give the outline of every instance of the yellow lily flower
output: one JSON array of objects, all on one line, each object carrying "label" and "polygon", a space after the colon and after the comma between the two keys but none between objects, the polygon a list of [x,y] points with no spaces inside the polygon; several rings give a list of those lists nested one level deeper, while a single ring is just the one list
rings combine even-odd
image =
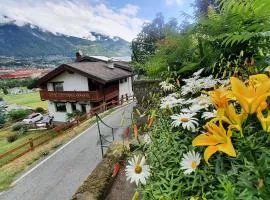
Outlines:
[{"label": "yellow lily flower", "polygon": [[205,151],[204,154],[204,158],[207,163],[209,159],[212,155],[218,151],[224,152],[225,153],[229,155],[229,156],[236,157],[236,153],[231,141],[231,139],[232,133],[230,128],[226,133],[226,131],[222,125],[222,121],[219,121],[219,126],[212,122],[208,122],[204,128],[208,131],[205,133],[201,134],[195,138],[192,142],[193,147],[194,146],[208,146]]},{"label": "yellow lily flower", "polygon": [[265,74],[255,74],[257,75],[253,75],[249,76],[249,83],[253,85],[254,87],[258,87],[262,85],[263,82],[269,80],[269,77]]},{"label": "yellow lily flower", "polygon": [[259,106],[257,110],[257,113],[267,108],[268,106],[266,101],[263,101]]},{"label": "yellow lily flower", "polygon": [[228,106],[228,101],[233,98],[231,91],[229,91],[225,88],[223,87],[221,87],[212,91],[209,91],[208,94],[211,98],[212,102],[216,108],[216,109],[220,108],[224,108]]},{"label": "yellow lily flower", "polygon": [[233,105],[231,103],[228,107],[220,109],[218,109],[217,113],[217,117],[212,121],[221,120],[229,124],[229,129],[235,128],[240,131],[240,132],[242,136],[242,124],[247,117],[248,115],[249,114],[245,113],[242,109],[240,114],[237,113]]},{"label": "yellow lily flower", "polygon": [[257,116],[259,120],[261,123],[263,130],[269,133],[270,133],[270,111],[268,111],[267,117],[264,117],[264,116],[261,111],[260,109],[257,114]]},{"label": "yellow lily flower", "polygon": [[266,100],[267,96],[269,96],[270,83],[270,79],[265,80],[261,82],[261,84],[256,86],[256,87],[251,84],[247,85],[247,86],[241,81],[237,78],[233,77],[231,77],[231,83],[232,91],[234,95],[239,102],[241,106],[244,110],[245,112],[250,114],[255,113],[261,104],[263,102]]}]

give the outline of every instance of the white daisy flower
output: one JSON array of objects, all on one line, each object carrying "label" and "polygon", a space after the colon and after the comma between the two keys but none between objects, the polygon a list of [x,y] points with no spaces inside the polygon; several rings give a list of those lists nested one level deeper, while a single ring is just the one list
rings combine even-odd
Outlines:
[{"label": "white daisy flower", "polygon": [[151,144],[152,142],[151,137],[147,134],[145,134],[143,139],[146,144]]},{"label": "white daisy flower", "polygon": [[210,104],[211,106],[212,102],[211,99],[208,95],[202,94],[200,94],[202,95],[198,97],[194,99],[193,98],[190,102],[193,104],[196,104],[204,108],[208,108]]},{"label": "white daisy flower", "polygon": [[192,78],[184,79],[182,80],[187,84],[192,84],[196,82],[196,80],[200,77],[190,77]]},{"label": "white daisy flower", "polygon": [[212,112],[204,112],[201,117],[206,120],[209,119],[216,117],[216,115],[217,111],[215,110]]},{"label": "white daisy flower", "polygon": [[175,86],[165,81],[163,81],[160,83],[159,84],[164,91],[172,91],[175,87]]},{"label": "white daisy flower", "polygon": [[165,97],[161,99],[161,103],[160,108],[172,108],[185,101],[183,100],[185,99],[175,99],[177,98],[170,96],[166,96],[168,97]]},{"label": "white daisy flower", "polygon": [[230,81],[230,79],[221,80],[217,79],[217,82],[221,84],[222,86],[226,86],[229,85]]},{"label": "white daisy flower", "polygon": [[180,96],[180,94],[175,92],[176,93],[172,93],[167,96],[169,96],[175,98],[179,98]]},{"label": "white daisy flower", "polygon": [[145,158],[143,155],[141,159],[139,159],[139,156],[134,156],[133,159],[129,160],[125,171],[126,171],[127,180],[131,179],[130,180],[130,183],[135,182],[138,187],[138,185],[139,183],[146,184],[146,180],[150,175],[150,169],[149,165],[145,165]]},{"label": "white daisy flower", "polygon": [[213,77],[211,74],[210,76],[206,77],[203,78],[199,80],[199,81],[202,86],[202,88],[206,89],[214,87],[217,83],[217,82]]},{"label": "white daisy flower", "polygon": [[188,95],[186,94],[190,93],[194,94],[198,92],[202,89],[203,83],[201,83],[200,79],[196,78],[198,77],[192,77],[194,78],[184,79],[184,80],[186,84],[185,85],[181,87],[181,94],[184,95]]},{"label": "white daisy flower", "polygon": [[171,119],[173,119],[172,125],[175,127],[177,127],[181,125],[183,128],[191,131],[194,132],[196,131],[196,126],[198,126],[199,125],[198,120],[197,118],[193,117],[196,113],[195,114],[193,113],[185,113],[181,114],[175,114],[171,116]]},{"label": "white daisy flower", "polygon": [[196,72],[192,74],[194,75],[192,76],[198,76],[203,72],[204,68],[201,69]]},{"label": "white daisy flower", "polygon": [[189,108],[185,108],[181,110],[181,112],[186,113],[194,113],[194,115],[201,110],[205,108],[206,107],[201,106],[197,104],[195,104],[191,105]]},{"label": "white daisy flower", "polygon": [[201,158],[200,154],[193,151],[190,151],[185,154],[183,154],[183,158],[180,164],[181,165],[181,169],[185,170],[184,173],[186,175],[188,175],[195,171],[200,163]]}]

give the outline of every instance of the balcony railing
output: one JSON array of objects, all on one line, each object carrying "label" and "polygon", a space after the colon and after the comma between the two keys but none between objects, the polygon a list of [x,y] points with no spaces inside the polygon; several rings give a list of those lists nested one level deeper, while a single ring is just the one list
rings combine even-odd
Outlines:
[{"label": "balcony railing", "polygon": [[118,96],[119,92],[118,87],[117,89],[113,88],[106,88],[104,94],[102,90],[90,91],[46,91],[44,90],[40,91],[40,94],[41,100],[66,101],[89,101],[96,102],[103,101],[105,96],[105,99],[106,101]]}]

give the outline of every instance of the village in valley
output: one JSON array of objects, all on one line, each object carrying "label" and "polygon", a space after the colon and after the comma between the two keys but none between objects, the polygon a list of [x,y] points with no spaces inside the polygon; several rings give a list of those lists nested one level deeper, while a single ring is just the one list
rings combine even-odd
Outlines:
[{"label": "village in valley", "polygon": [[61,1],[45,0],[1,0],[0,5],[0,200],[186,200],[268,200],[270,193],[270,152],[269,148],[270,138],[270,53],[270,5],[268,0],[151,0],[147,1],[111,0],[105,1],[83,0],[65,0]]}]

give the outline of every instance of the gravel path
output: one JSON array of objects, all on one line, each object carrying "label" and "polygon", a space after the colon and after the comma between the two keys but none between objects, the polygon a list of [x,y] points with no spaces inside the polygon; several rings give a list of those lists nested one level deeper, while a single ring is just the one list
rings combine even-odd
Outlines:
[{"label": "gravel path", "polygon": [[[95,124],[86,131],[61,148],[56,152],[38,164],[20,177],[15,183],[15,185],[6,192],[0,194],[0,199],[3,200],[68,200],[75,193],[77,189],[101,160],[101,153],[98,136],[97,126]],[[128,126],[130,123],[130,115],[132,111],[133,103],[121,108],[104,118],[104,122],[112,126],[119,126],[123,116],[124,120],[124,126]],[[103,134],[107,135],[107,139],[111,140],[111,130],[102,125],[101,128]],[[121,138],[124,129],[116,129],[115,134],[116,138]]]}]

